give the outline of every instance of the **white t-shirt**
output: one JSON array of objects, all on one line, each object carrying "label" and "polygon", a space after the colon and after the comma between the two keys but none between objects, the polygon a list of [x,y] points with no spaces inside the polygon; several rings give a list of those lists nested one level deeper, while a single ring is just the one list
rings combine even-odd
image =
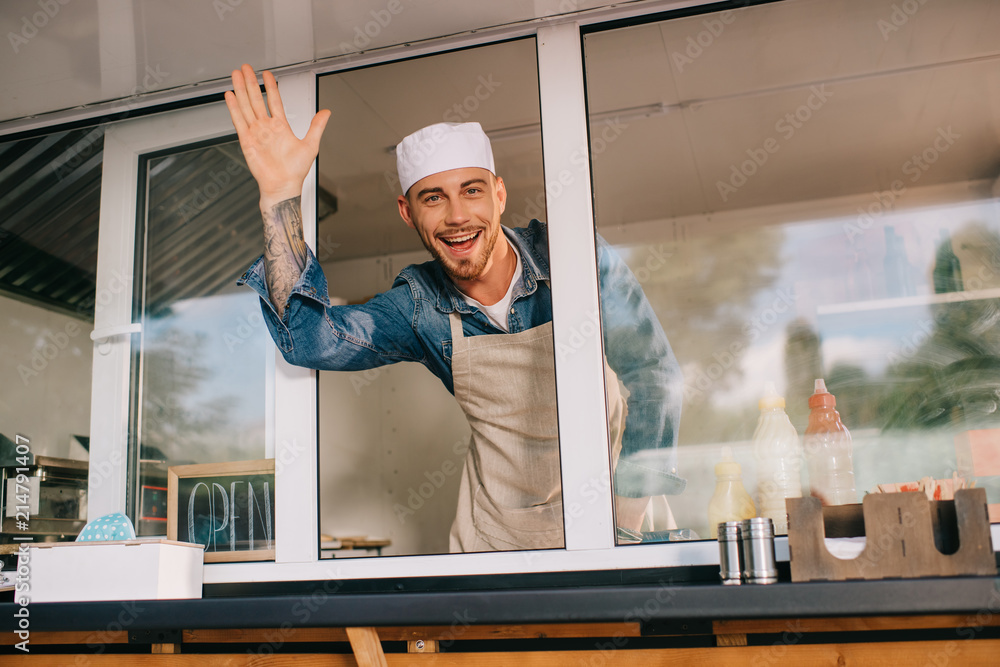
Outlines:
[{"label": "white t-shirt", "polygon": [[466,302],[482,311],[492,323],[504,331],[509,332],[507,317],[515,286],[521,282],[522,276],[522,265],[520,255],[516,248],[504,238],[515,255],[516,261],[515,271],[507,291],[503,298],[495,304],[487,306],[463,293],[462,295]]}]

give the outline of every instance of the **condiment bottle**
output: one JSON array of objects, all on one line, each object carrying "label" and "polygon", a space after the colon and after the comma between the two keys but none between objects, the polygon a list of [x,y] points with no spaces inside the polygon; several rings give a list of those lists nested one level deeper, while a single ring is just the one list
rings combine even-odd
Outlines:
[{"label": "condiment bottle", "polygon": [[786,400],[777,393],[774,383],[768,382],[765,386],[765,392],[759,403],[760,415],[753,438],[753,445],[757,468],[757,488],[760,516],[770,518],[773,523],[774,534],[787,534],[787,518],[785,498],[802,496],[801,471],[801,452],[799,436],[784,410]]},{"label": "condiment bottle", "polygon": [[732,459],[731,449],[723,446],[723,458],[715,467],[715,472],[717,479],[715,490],[708,506],[708,517],[711,537],[716,540],[718,536],[718,525],[723,522],[741,520],[754,517],[756,512],[752,498],[746,490],[741,479],[742,470],[740,464]]},{"label": "condiment bottle", "polygon": [[823,379],[816,379],[814,393],[809,399],[810,415],[804,438],[804,449],[808,468],[811,495],[820,499],[823,505],[838,505],[857,503],[852,457],[852,441],[849,431],[842,423],[835,407],[836,401],[834,396],[828,393]]}]

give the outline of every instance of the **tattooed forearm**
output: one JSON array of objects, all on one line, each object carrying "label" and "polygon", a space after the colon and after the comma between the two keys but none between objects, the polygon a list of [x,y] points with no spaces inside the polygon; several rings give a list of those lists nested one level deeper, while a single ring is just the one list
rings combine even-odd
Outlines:
[{"label": "tattooed forearm", "polygon": [[265,245],[264,257],[266,272],[266,280],[270,296],[279,316],[282,316],[292,288],[304,270],[307,255],[302,226],[301,209],[301,197],[295,197],[280,202],[263,213]]}]

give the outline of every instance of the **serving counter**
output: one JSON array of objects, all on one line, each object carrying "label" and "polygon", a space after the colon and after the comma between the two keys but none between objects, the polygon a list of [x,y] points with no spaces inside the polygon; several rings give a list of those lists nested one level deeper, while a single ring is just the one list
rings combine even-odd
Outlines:
[{"label": "serving counter", "polygon": [[30,604],[29,653],[16,649],[17,605],[0,602],[4,665],[126,664],[437,665],[449,664],[527,665],[623,665],[699,661],[734,665],[875,664],[960,665],[995,664],[1000,651],[1000,577],[974,577],[729,586],[701,581],[679,582],[668,571],[580,573],[553,586],[532,578],[496,576],[491,581],[407,580],[381,583],[382,591],[362,590],[337,581],[282,584],[283,593],[263,587],[207,588],[203,599],[187,600]]}]

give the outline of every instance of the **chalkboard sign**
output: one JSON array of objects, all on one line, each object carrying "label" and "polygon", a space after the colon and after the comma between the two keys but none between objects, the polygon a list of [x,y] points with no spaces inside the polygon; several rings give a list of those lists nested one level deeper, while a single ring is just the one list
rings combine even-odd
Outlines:
[{"label": "chalkboard sign", "polygon": [[220,562],[273,560],[275,556],[274,526],[275,488],[275,468],[273,459],[251,461],[173,466],[168,468],[167,539],[205,545],[205,562]]}]

